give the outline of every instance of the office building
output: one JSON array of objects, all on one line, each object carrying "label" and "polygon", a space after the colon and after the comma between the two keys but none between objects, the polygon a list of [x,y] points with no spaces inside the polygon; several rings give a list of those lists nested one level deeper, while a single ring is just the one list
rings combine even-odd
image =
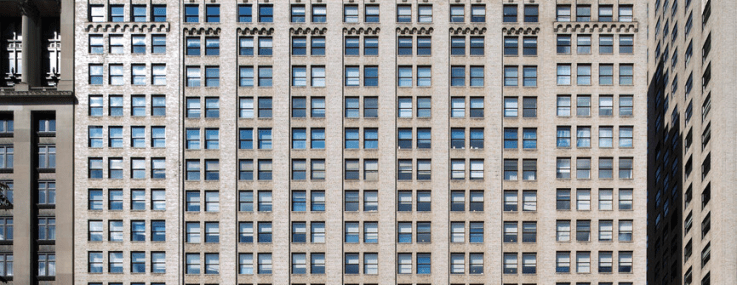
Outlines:
[{"label": "office building", "polygon": [[73,127],[74,119],[73,70],[73,19],[72,1],[6,1],[0,4],[0,55],[3,59],[0,63],[0,180],[10,187],[3,193],[13,206],[0,210],[0,278],[8,284],[73,284],[73,278],[73,171]]},{"label": "office building", "polygon": [[74,284],[473,284],[644,285],[646,273],[646,62],[647,2],[633,0],[567,1],[333,1],[108,1],[92,0],[75,2],[75,107],[74,190]]},{"label": "office building", "polygon": [[735,120],[733,112],[736,103],[729,95],[734,88],[734,67],[737,63],[729,48],[733,38],[732,14],[737,8],[737,3],[729,1],[704,1],[654,1],[649,11],[648,61],[650,130],[649,134],[648,229],[650,245],[648,249],[648,284],[732,284],[737,282],[737,271],[733,270],[736,259],[734,237],[730,231],[735,225],[734,195],[727,185],[733,185],[734,176],[731,172],[733,157],[731,146],[735,132],[731,126]]}]

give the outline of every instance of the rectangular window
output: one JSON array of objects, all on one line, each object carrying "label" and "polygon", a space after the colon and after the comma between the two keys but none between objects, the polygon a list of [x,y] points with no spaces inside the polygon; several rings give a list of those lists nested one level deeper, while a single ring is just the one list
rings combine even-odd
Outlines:
[{"label": "rectangular window", "polygon": [[166,15],[167,13],[165,4],[161,4],[159,5],[153,5],[151,6],[152,16],[152,21],[155,22],[165,22],[166,20]]},{"label": "rectangular window", "polygon": [[305,16],[306,12],[305,10],[305,6],[300,4],[292,4],[291,7],[291,22],[296,23],[304,23],[305,21]]},{"label": "rectangular window", "polygon": [[560,54],[570,54],[571,52],[571,36],[569,35],[558,35],[557,38],[557,53]]},{"label": "rectangular window", "polygon": [[480,5],[471,5],[471,22],[485,22],[486,9],[485,5],[478,4]]},{"label": "rectangular window", "polygon": [[570,22],[571,20],[571,9],[570,5],[558,5],[556,11],[556,21],[561,22]]},{"label": "rectangular window", "polygon": [[524,17],[524,22],[538,22],[538,5],[524,5],[524,13],[525,13]]},{"label": "rectangular window", "polygon": [[348,23],[357,23],[358,21],[358,5],[350,5],[344,4],[343,11],[344,11],[343,16],[344,16],[343,21],[343,22]]},{"label": "rectangular window", "polygon": [[622,85],[633,85],[633,65],[631,64],[620,64],[619,69],[619,84]]},{"label": "rectangular window", "polygon": [[600,39],[599,46],[599,50],[600,54],[612,54],[614,49],[613,46],[614,42],[613,37],[612,35],[600,35],[599,38]]},{"label": "rectangular window", "polygon": [[317,4],[313,4],[311,5],[312,11],[312,22],[315,23],[322,23],[326,22],[326,5]]},{"label": "rectangular window", "polygon": [[507,23],[510,22],[517,22],[517,6],[516,4],[514,5],[504,5],[503,8],[503,22]]},{"label": "rectangular window", "polygon": [[185,5],[185,22],[191,23],[195,23],[199,22],[199,6],[196,4],[187,4],[189,5]]},{"label": "rectangular window", "polygon": [[238,22],[245,22],[249,23],[252,22],[252,5],[250,4],[239,4],[238,7]]},{"label": "rectangular window", "polygon": [[312,37],[311,40],[311,55],[316,56],[324,56],[325,54],[325,37]]},{"label": "rectangular window", "polygon": [[380,19],[380,9],[379,5],[375,5],[367,4],[365,6],[365,22],[370,23],[378,23]]},{"label": "rectangular window", "polygon": [[516,66],[505,66],[504,69],[504,86],[518,86],[518,67]]},{"label": "rectangular window", "polygon": [[124,5],[110,5],[110,14],[109,16],[110,22],[123,22],[124,20]]},{"label": "rectangular window", "polygon": [[104,17],[105,10],[103,5],[89,5],[89,21],[92,22],[104,22],[105,20],[105,15]]},{"label": "rectangular window", "polygon": [[406,23],[411,22],[412,18],[411,13],[411,5],[397,5],[397,22],[401,23],[408,22]]},{"label": "rectangular window", "polygon": [[259,37],[258,40],[258,55],[261,56],[271,56],[273,52],[273,41],[272,37]]},{"label": "rectangular window", "polygon": [[576,21],[579,22],[590,22],[591,20],[591,6],[589,5],[577,5],[576,8]]},{"label": "rectangular window", "polygon": [[145,54],[146,50],[145,35],[132,35],[131,38],[131,53],[136,54]]},{"label": "rectangular window", "polygon": [[419,5],[417,6],[418,12],[418,23],[431,23],[432,21],[432,5]]},{"label": "rectangular window", "polygon": [[535,66],[524,66],[523,69],[523,86],[528,87],[536,87],[537,85],[537,67]]}]

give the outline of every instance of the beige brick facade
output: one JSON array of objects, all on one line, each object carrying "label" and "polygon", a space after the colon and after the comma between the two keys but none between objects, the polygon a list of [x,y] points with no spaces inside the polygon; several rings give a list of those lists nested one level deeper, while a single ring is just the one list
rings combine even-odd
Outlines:
[{"label": "beige brick facade", "polygon": [[[410,284],[593,284],[644,285],[646,273],[646,110],[647,2],[634,0],[566,1],[375,1],[371,0],[255,1],[92,1],[75,3],[75,80],[74,153],[74,284],[158,284]],[[132,22],[135,5],[145,5],[150,20],[156,5],[166,5],[166,22]],[[558,70],[567,63],[575,74],[579,65],[590,64],[590,84],[577,84],[578,76],[569,73],[570,84],[559,83]],[[590,178],[575,178],[574,170],[578,158],[591,158]],[[598,177],[600,158],[613,160],[612,179]],[[576,129],[590,126],[590,146],[576,146]],[[577,242],[576,221],[590,221],[590,238]],[[516,222],[518,241],[505,243],[504,222]],[[145,252],[145,271],[133,274],[132,253]],[[153,241],[152,221],[165,221],[165,241]],[[311,242],[311,225],[324,221],[324,242]],[[294,242],[292,228],[305,221],[308,242]],[[295,191],[305,191],[307,211],[293,211]],[[590,115],[576,115],[579,96],[590,96]],[[201,242],[187,242],[187,223],[198,223]],[[122,241],[111,241],[110,222],[123,221]],[[599,84],[600,66],[612,64],[611,85]],[[218,222],[218,242],[205,242],[207,223]],[[103,222],[102,241],[90,240],[90,222]],[[600,255],[611,253],[613,273],[599,272]],[[558,192],[570,189],[570,209],[557,209]],[[102,147],[91,147],[90,127],[102,127]],[[599,147],[599,130],[611,127],[613,145]],[[110,127],[123,127],[122,147],[111,145]],[[569,240],[557,240],[558,221],[570,221]],[[311,273],[311,259],[324,253],[324,274]],[[523,242],[524,222],[535,222],[535,241]],[[133,191],[145,190],[145,209],[133,209]],[[271,222],[271,242],[258,242],[260,225]],[[291,8],[305,6],[305,23],[292,23]],[[558,53],[558,37],[570,35],[572,52]],[[133,221],[144,221],[145,240],[134,241]],[[145,127],[144,147],[134,146],[133,127]],[[165,190],[165,209],[155,209],[152,191]],[[188,211],[187,193],[199,192],[199,211]],[[154,36],[165,36],[166,53],[152,53]],[[590,54],[577,51],[579,35],[590,35]],[[206,131],[217,129],[218,148],[207,149]],[[517,38],[517,55],[505,55],[505,38]],[[632,127],[632,144],[620,144],[620,127]],[[324,211],[311,210],[313,194],[324,193]],[[600,223],[612,221],[612,238],[600,240]],[[558,159],[570,158],[569,179],[559,175]],[[133,69],[145,63],[145,83],[136,86]],[[165,158],[165,178],[155,178],[154,160]],[[145,35],[145,54],[133,53],[135,36]],[[165,127],[165,145],[155,145],[153,127]],[[165,253],[165,270],[154,273],[154,254]],[[219,22],[208,22],[207,5],[219,5]],[[632,209],[619,208],[621,195],[632,189]],[[505,129],[516,129],[515,148],[505,147]],[[252,222],[253,242],[242,241],[241,226]],[[505,67],[516,67],[516,85],[505,84]],[[102,116],[91,115],[91,98],[102,98]],[[570,273],[563,272],[558,253],[570,252]],[[576,21],[576,10],[590,5],[590,21]],[[325,22],[312,22],[313,8],[326,7]],[[239,22],[241,4],[252,8],[251,22]],[[419,148],[420,131],[430,130],[431,147]],[[412,39],[411,55],[399,55],[400,40]],[[208,162],[218,160],[218,179],[208,180]],[[305,148],[295,147],[295,130],[306,130]],[[570,145],[559,144],[559,127],[569,127]],[[241,211],[243,194],[252,193],[253,211]],[[154,69],[165,64],[165,84],[156,85]],[[600,38],[613,38],[612,53],[600,52]],[[134,159],[145,160],[145,176],[136,179]],[[92,55],[90,44],[101,35],[104,53]],[[320,139],[311,135],[314,130],[324,130],[324,149],[309,146]],[[264,22],[259,7],[273,6],[273,22]],[[197,6],[198,22],[186,22],[188,4]],[[245,179],[240,165],[252,159],[253,179]],[[419,40],[430,39],[431,55],[419,55]],[[306,179],[295,179],[294,166],[304,159]],[[421,242],[419,228],[430,221],[430,242]],[[265,199],[270,190],[272,210],[259,211],[259,197]],[[200,179],[188,179],[189,162],[197,161]],[[632,52],[620,52],[621,38],[634,38]],[[413,138],[409,148],[403,148],[400,133],[409,128]],[[305,55],[295,54],[295,38],[307,40]],[[471,211],[474,193],[482,193],[482,211]],[[218,38],[218,55],[207,55],[207,42]],[[188,129],[199,130],[197,150],[188,141]],[[631,238],[620,237],[619,226],[631,221]],[[251,253],[253,274],[238,274],[249,270],[240,255]],[[199,56],[188,52],[189,39],[199,39]],[[407,243],[399,228],[410,222],[412,242]],[[633,161],[629,174],[620,177],[620,161]],[[564,7],[570,7],[571,23],[555,17]],[[101,5],[103,22],[92,22],[94,5]],[[535,38],[535,54],[525,54],[524,41]],[[430,211],[418,211],[419,203],[430,192]],[[366,22],[366,12],[378,8],[379,22]],[[504,10],[516,7],[516,21],[504,21]],[[598,18],[598,10],[613,10],[613,22]],[[358,225],[358,243],[350,242],[346,231]],[[590,255],[589,273],[577,258],[577,253]],[[142,116],[133,115],[139,97],[146,101]],[[526,7],[537,7],[537,20],[525,19]],[[570,100],[569,116],[558,112],[566,95]],[[101,209],[90,207],[90,198],[101,192]],[[307,116],[295,115],[301,98],[305,98]],[[347,41],[358,39],[358,56],[351,55]],[[504,161],[518,161],[514,181]],[[463,21],[451,21],[450,14],[463,6]],[[163,94],[165,115],[161,116],[154,102]],[[504,208],[512,203],[504,193],[517,193],[516,209]],[[463,238],[452,234],[454,223],[463,223]],[[398,264],[410,253],[410,275]],[[516,255],[515,272],[504,261],[507,254]],[[252,55],[247,55],[241,40],[252,38]],[[306,274],[291,274],[301,271],[298,254],[305,254]],[[198,274],[186,254],[199,254]],[[271,274],[257,274],[266,269],[265,254],[271,254]],[[517,98],[514,118],[504,99]],[[218,67],[217,83],[207,75],[207,67]],[[198,98],[200,114],[195,119],[190,99]],[[217,212],[206,201],[218,190]],[[407,193],[411,198],[411,212],[400,209]],[[472,22],[472,11],[484,11],[484,21]],[[190,67],[198,67],[201,83],[195,85]],[[324,179],[313,178],[320,164],[324,160]],[[319,43],[324,38],[324,56],[312,53]],[[534,178],[522,164],[535,160]],[[240,135],[252,129],[252,148]],[[483,224],[483,235],[471,231],[471,223]],[[123,22],[112,22],[119,8],[123,4]],[[358,274],[351,274],[354,254],[358,256]],[[629,7],[633,14],[629,22],[619,9]],[[320,76],[313,68],[324,68],[324,86],[319,86]],[[397,22],[403,15],[405,7],[411,14],[409,22]],[[358,211],[351,211],[352,198],[358,192]],[[377,224],[377,242],[372,242],[372,222]],[[271,55],[260,51],[271,38]],[[374,206],[371,194],[376,193],[378,210],[363,210]],[[122,53],[111,53],[120,37]],[[101,177],[91,162],[95,162],[102,161]],[[453,73],[463,67],[463,84]],[[535,147],[531,147],[532,136],[523,130],[535,130]],[[265,179],[267,159],[271,164],[270,179]],[[452,43],[464,39],[463,53]],[[367,41],[378,40],[375,55]],[[358,163],[357,179],[352,179],[354,160]],[[122,210],[117,208],[117,194],[122,192]],[[205,264],[217,253],[217,274],[213,263]],[[97,84],[97,69],[102,67],[101,84]],[[464,141],[453,140],[462,128]],[[350,134],[358,132],[357,149]],[[293,71],[305,66],[305,77]],[[360,103],[354,117],[353,99]],[[463,212],[456,208],[462,195]],[[625,102],[631,97],[631,115]],[[354,87],[354,66],[359,72]],[[611,193],[611,210],[605,199]],[[357,22],[351,22],[354,6]],[[613,104],[609,115],[606,102]],[[374,99],[378,106],[372,116]]]}]

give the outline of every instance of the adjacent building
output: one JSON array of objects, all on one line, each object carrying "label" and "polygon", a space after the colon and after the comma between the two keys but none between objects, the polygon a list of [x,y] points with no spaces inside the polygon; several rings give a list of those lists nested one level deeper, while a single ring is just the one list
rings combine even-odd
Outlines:
[{"label": "adjacent building", "polygon": [[13,205],[10,209],[0,209],[0,277],[9,284],[73,284],[73,229],[73,190],[74,110],[75,98],[73,92],[73,29],[74,15],[71,1],[6,1],[0,4],[0,55],[3,59],[0,63],[0,181],[10,187],[3,193]]},{"label": "adjacent building", "polygon": [[650,245],[648,249],[648,284],[732,284],[737,282],[737,273],[734,269],[735,257],[734,235],[730,231],[735,225],[734,193],[728,189],[734,182],[734,176],[731,172],[734,153],[730,145],[735,135],[733,129],[735,101],[728,95],[734,88],[734,74],[735,58],[728,51],[733,41],[733,27],[731,17],[737,6],[733,1],[654,1],[649,11],[648,54],[649,105],[650,128],[649,133],[648,230]]},{"label": "adjacent building", "polygon": [[646,277],[647,123],[647,2],[634,0],[566,1],[376,1],[372,0],[254,1],[199,1],[75,1],[74,90],[74,284],[465,284],[644,285]]}]

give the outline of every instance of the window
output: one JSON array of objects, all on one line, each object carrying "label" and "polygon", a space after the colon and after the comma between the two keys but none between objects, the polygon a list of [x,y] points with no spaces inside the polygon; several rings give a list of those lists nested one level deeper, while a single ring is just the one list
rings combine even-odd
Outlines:
[{"label": "window", "polygon": [[[633,159],[631,158],[620,158],[619,161],[619,178],[622,179],[632,179],[633,177]],[[708,169],[706,172],[708,173]],[[707,158],[708,160],[708,155]]]},{"label": "window", "polygon": [[579,22],[590,22],[591,20],[591,6],[589,5],[577,5],[576,8],[576,21]]},{"label": "window", "polygon": [[[577,220],[576,223],[576,237],[577,241],[590,241],[590,221],[586,220]],[[579,190],[578,192],[577,190],[577,199],[580,205],[581,203],[579,199],[585,199],[588,198],[581,195],[582,191],[584,195],[588,192]],[[589,201],[583,200],[584,201],[588,202]]]},{"label": "window", "polygon": [[210,22],[215,23],[220,22],[220,5],[216,5],[212,4],[214,5],[206,5],[206,22]]},{"label": "window", "polygon": [[[103,273],[103,256],[102,252],[88,252],[88,273]],[[7,254],[3,255],[5,264],[4,268],[6,277],[12,275],[12,255]]]},{"label": "window", "polygon": [[524,37],[523,40],[523,55],[526,56],[536,56],[537,54],[537,38],[535,37]]},{"label": "window", "polygon": [[482,37],[470,37],[470,50],[469,52],[471,56],[483,56],[484,54],[484,46],[485,48],[484,42],[484,38]]},{"label": "window", "polygon": [[632,22],[633,20],[633,6],[631,5],[619,5],[619,21],[622,22]]},{"label": "window", "polygon": [[[38,217],[38,240],[55,240],[56,234],[56,229],[55,218],[49,217]],[[9,221],[9,239],[5,240],[12,240],[12,217],[7,221]],[[0,220],[4,222],[4,221],[8,219]],[[8,228],[4,229],[7,231]]]},{"label": "window", "polygon": [[[364,69],[364,86],[378,86],[378,67],[376,66],[365,66]],[[418,84],[420,79],[418,76]],[[419,69],[418,67],[418,71],[419,73]]]},{"label": "window", "polygon": [[380,13],[379,5],[375,5],[367,4],[365,6],[365,22],[370,23],[378,23],[380,19],[379,15]]},{"label": "window", "polygon": [[580,95],[576,97],[577,103],[577,109],[576,107],[577,116],[590,116],[591,102],[591,96],[586,96]]},{"label": "window", "polygon": [[251,4],[239,4],[238,7],[238,22],[252,22],[252,8]]},{"label": "window", "polygon": [[557,165],[556,178],[561,179],[569,179],[571,178],[570,174],[571,168],[571,162],[569,158],[558,158],[557,161]]},{"label": "window", "polygon": [[536,117],[537,111],[537,98],[535,97],[524,97],[523,100],[523,117]]},{"label": "window", "polygon": [[524,22],[538,22],[538,6],[536,5],[524,5],[524,14],[525,12],[524,18]]},{"label": "window", "polygon": [[629,64],[620,64],[619,69],[619,84],[622,85],[633,85],[633,65]]},{"label": "window", "polygon": [[270,253],[259,253],[258,256],[258,274],[272,274],[272,254]]},{"label": "window", "polygon": [[619,262],[618,266],[620,274],[621,273],[631,273],[633,269],[632,267],[633,263],[633,255],[631,251],[620,251],[618,254],[619,258]]},{"label": "window", "polygon": [[471,5],[471,22],[485,22],[486,9],[485,5]]},{"label": "window", "polygon": [[123,273],[123,253],[121,252],[112,252],[112,251],[107,254],[109,254],[108,265],[108,272],[111,273]]},{"label": "window", "polygon": [[253,201],[253,191],[239,191],[238,202],[238,211],[245,212],[253,212],[254,208]]},{"label": "window", "polygon": [[582,211],[587,211],[591,210],[591,195],[590,190],[586,189],[577,189],[576,194],[577,210]]},{"label": "window", "polygon": [[505,159],[504,162],[504,180],[512,181],[516,181],[518,178],[517,179],[518,165],[517,166],[518,162],[516,159]]},{"label": "window", "polygon": [[518,67],[516,66],[505,66],[504,69],[504,86],[518,86]]},{"label": "window", "polygon": [[110,158],[108,159],[109,165],[109,169],[108,178],[113,179],[122,179],[123,177],[123,165],[122,158]]},{"label": "window", "polygon": [[409,5],[397,5],[397,22],[411,22],[411,6]]},{"label": "window", "polygon": [[619,192],[619,210],[631,210],[632,208],[632,204],[633,200],[632,191],[631,189],[620,189]]},{"label": "window", "polygon": [[556,240],[560,242],[565,242],[570,241],[570,221],[562,221],[558,220],[556,226]]},{"label": "window", "polygon": [[[102,158],[89,158],[88,162],[89,168],[88,178],[103,178],[103,171],[102,167],[103,163]],[[13,164],[12,163],[12,148],[8,147],[3,147],[5,148],[0,147],[0,153],[5,150],[5,159],[0,159],[0,168],[12,168]]]},{"label": "window", "polygon": [[205,86],[210,87],[219,87],[220,78],[219,75],[219,67],[215,67],[211,66],[205,68]]},{"label": "window", "polygon": [[123,65],[121,64],[110,64],[109,67],[109,84],[112,85],[122,85],[124,84],[123,77]]},{"label": "window", "polygon": [[570,252],[557,252],[556,255],[556,273],[566,273],[570,272]]},{"label": "window", "polygon": [[311,40],[311,55],[316,56],[324,56],[325,54],[325,37],[312,37]]},{"label": "window", "polygon": [[326,6],[324,5],[317,4],[313,4],[311,5],[312,11],[312,22],[315,23],[322,23],[326,22]]},{"label": "window", "polygon": [[135,85],[145,85],[146,83],[146,75],[145,64],[132,64],[131,67],[132,75],[131,73],[132,79],[132,84]]},{"label": "window", "polygon": [[110,5],[110,12],[109,19],[110,17],[110,22],[123,22],[124,20],[124,5]]},{"label": "window", "polygon": [[517,22],[517,5],[504,5],[503,10],[503,22]]},{"label": "window", "polygon": [[[580,54],[591,54],[591,35],[577,35],[577,53]],[[589,64],[589,68],[590,70],[590,66]]]},{"label": "window", "polygon": [[517,56],[518,54],[518,37],[505,37],[504,40],[504,55]]},{"label": "window", "polygon": [[187,4],[189,5],[185,5],[185,22],[192,23],[200,22],[199,21],[199,6],[196,4]]},{"label": "window", "polygon": [[45,276],[56,276],[56,263],[55,254],[51,253],[38,253],[38,277]]},{"label": "window", "polygon": [[461,37],[453,36],[455,37],[451,37],[451,55],[465,55],[465,37]]},{"label": "window", "polygon": [[152,5],[152,21],[155,22],[165,22],[166,20],[166,5],[161,4],[163,5]]},{"label": "window", "polygon": [[145,35],[132,35],[131,38],[131,53],[136,54],[145,54],[146,50],[145,37]]},{"label": "window", "polygon": [[556,11],[556,21],[561,22],[570,22],[571,20],[571,9],[570,5],[558,5]]},{"label": "window", "polygon": [[272,223],[270,222],[258,222],[258,242],[261,243],[271,243],[272,239]]},{"label": "window", "polygon": [[[417,86],[420,87],[430,87],[431,85],[431,68],[426,66],[418,66],[417,69]],[[373,85],[366,85],[369,86],[378,86],[378,74],[376,75],[377,79],[377,83]],[[480,75],[483,76],[483,73]],[[481,79],[482,81],[483,83],[483,79]]]},{"label": "window", "polygon": [[526,159],[524,160],[523,161],[523,180],[529,181],[532,180],[536,180],[537,168],[536,160],[532,159]]},{"label": "window", "polygon": [[602,35],[598,38],[600,38],[599,47],[600,47],[599,52],[602,54],[609,54],[613,53],[613,36],[611,35]]},{"label": "window", "polygon": [[560,54],[570,54],[571,52],[571,36],[569,35],[558,35],[557,38],[557,53]]},{"label": "window", "polygon": [[[619,38],[619,53],[622,54],[633,54],[634,44],[633,36],[631,35],[620,35]],[[620,14],[620,18],[621,20],[621,16]]]},{"label": "window", "polygon": [[633,147],[633,127],[620,126],[619,129],[619,147],[624,148],[629,148]]},{"label": "window", "polygon": [[431,23],[432,21],[432,5],[418,5],[418,22],[421,23]]},{"label": "window", "polygon": [[465,14],[464,7],[463,5],[451,5],[450,8],[450,22],[464,22],[464,18]]},{"label": "window", "polygon": [[557,84],[560,85],[570,85],[571,83],[571,65],[569,64],[558,64],[557,69]]},{"label": "window", "polygon": [[186,70],[187,70],[186,79],[187,83],[187,87],[199,87],[201,78],[200,72],[200,68],[198,67],[187,67]]},{"label": "window", "polygon": [[576,268],[577,273],[589,273],[590,271],[590,252],[576,252],[576,262],[577,270]]},{"label": "window", "polygon": [[613,6],[609,5],[599,5],[599,10],[598,21],[601,22],[609,22],[613,21]]},{"label": "window", "polygon": [[132,5],[132,9],[131,22],[146,22],[146,6],[144,5]]},{"label": "window", "polygon": [[358,21],[358,6],[356,5],[345,5],[345,3],[343,8],[344,12],[344,17],[343,21],[346,23],[357,23]]},{"label": "window", "polygon": [[105,18],[104,13],[105,13],[104,6],[102,5],[89,5],[90,9],[89,10],[89,21],[92,22],[104,22]]},{"label": "window", "polygon": [[632,241],[633,233],[633,221],[629,220],[620,220],[619,223],[618,235],[618,239],[619,241],[630,242]]},{"label": "window", "polygon": [[259,37],[258,42],[259,47],[258,51],[258,55],[261,56],[271,56],[273,51],[273,42],[271,37]]},{"label": "window", "polygon": [[537,67],[535,66],[524,66],[523,69],[523,86],[528,87],[536,87],[537,85]]},{"label": "window", "polygon": [[610,220],[600,220],[599,223],[599,241],[612,241],[613,231],[613,222]]},{"label": "window", "polygon": [[306,72],[306,67],[302,66],[293,66],[292,69],[292,81],[291,86],[298,87],[302,87],[306,86],[307,77]]},{"label": "window", "polygon": [[269,23],[274,22],[274,6],[270,4],[258,4],[258,19],[259,23]]},{"label": "window", "polygon": [[291,22],[296,23],[304,23],[305,21],[305,13],[306,15],[305,6],[303,5],[295,4],[291,4]]},{"label": "window", "polygon": [[603,126],[599,128],[599,147],[604,148],[611,148],[613,145],[613,127],[612,127]]},{"label": "window", "polygon": [[558,189],[556,192],[556,209],[559,210],[570,210],[570,205],[571,199],[570,194],[570,190],[566,189]]},{"label": "window", "polygon": [[272,210],[272,192],[270,191],[259,191],[258,194],[258,211],[261,212],[271,212]]},{"label": "window", "polygon": [[506,274],[517,274],[517,270],[518,264],[517,258],[518,258],[516,253],[504,253],[503,258],[504,256],[503,263],[503,273]]},{"label": "window", "polygon": [[591,162],[590,158],[577,158],[576,161],[576,168],[577,172],[576,177],[578,179],[588,179],[592,178],[590,176]]}]

